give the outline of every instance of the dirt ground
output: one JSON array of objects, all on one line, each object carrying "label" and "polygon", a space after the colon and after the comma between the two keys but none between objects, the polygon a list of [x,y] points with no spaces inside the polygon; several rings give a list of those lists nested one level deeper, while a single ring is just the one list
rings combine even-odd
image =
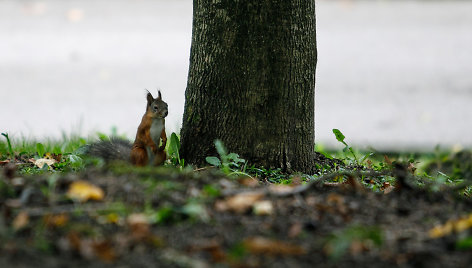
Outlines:
[{"label": "dirt ground", "polygon": [[[317,182],[305,184],[298,178],[293,178],[291,185],[275,185],[265,182],[264,178],[230,178],[211,170],[177,172],[171,169],[135,170],[130,167],[114,167],[106,170],[89,170],[79,174],[47,175],[19,178],[3,171],[0,200],[2,215],[0,222],[0,267],[409,267],[468,267],[472,262],[472,247],[470,243],[472,220],[472,202],[447,189],[437,192],[413,188],[399,183],[384,192],[373,192],[356,183],[359,178],[355,175],[347,176],[350,183],[338,184]],[[71,185],[77,181],[88,182],[103,190],[104,197],[71,202]]]}]

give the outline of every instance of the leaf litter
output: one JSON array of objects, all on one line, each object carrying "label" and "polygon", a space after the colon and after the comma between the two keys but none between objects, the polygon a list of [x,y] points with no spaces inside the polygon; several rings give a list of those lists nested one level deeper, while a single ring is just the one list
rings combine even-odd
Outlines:
[{"label": "leaf litter", "polygon": [[347,184],[326,185],[322,183],[304,184],[299,181],[293,185],[255,185],[252,178],[230,179],[212,170],[187,173],[164,168],[153,170],[133,170],[117,167],[111,170],[88,170],[78,174],[63,174],[52,180],[47,176],[24,177],[24,183],[12,185],[12,180],[3,175],[0,200],[3,213],[0,222],[1,239],[0,250],[0,267],[9,267],[14,264],[19,267],[145,267],[232,267],[310,267],[377,266],[396,267],[400,266],[453,267],[466,266],[472,262],[471,224],[472,202],[449,192],[437,193],[409,187],[395,187],[385,184],[390,194],[376,193],[362,188],[354,174]]}]

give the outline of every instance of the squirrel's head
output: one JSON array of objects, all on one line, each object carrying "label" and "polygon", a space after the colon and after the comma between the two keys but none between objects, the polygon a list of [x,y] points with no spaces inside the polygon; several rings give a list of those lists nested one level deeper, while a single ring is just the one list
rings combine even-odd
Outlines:
[{"label": "squirrel's head", "polygon": [[158,91],[158,97],[154,99],[151,93],[148,90],[147,97],[147,112],[148,112],[152,113],[152,117],[159,118],[165,118],[168,114],[168,106],[166,102],[162,101],[161,93],[162,92]]}]

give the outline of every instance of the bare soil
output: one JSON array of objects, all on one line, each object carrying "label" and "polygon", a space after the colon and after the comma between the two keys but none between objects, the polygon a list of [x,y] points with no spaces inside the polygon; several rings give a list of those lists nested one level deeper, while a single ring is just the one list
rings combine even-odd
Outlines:
[{"label": "bare soil", "polygon": [[[108,170],[88,170],[80,174],[57,175],[55,185],[51,191],[51,174],[22,178],[22,182],[8,173],[3,174],[0,201],[2,212],[0,220],[0,267],[403,267],[468,267],[472,262],[472,247],[460,247],[458,242],[472,236],[470,223],[460,230],[460,220],[472,216],[472,202],[449,190],[436,192],[398,186],[387,194],[368,190],[358,184],[314,184],[299,191],[301,184],[296,177],[292,186],[274,186],[260,178],[233,179],[211,170],[178,172],[172,169],[142,170],[118,166]],[[75,203],[65,196],[73,181],[88,181],[104,190],[104,200]],[[435,237],[431,230],[435,227],[443,233]],[[27,215],[22,222],[20,214]],[[449,220],[451,228],[444,227]]]}]

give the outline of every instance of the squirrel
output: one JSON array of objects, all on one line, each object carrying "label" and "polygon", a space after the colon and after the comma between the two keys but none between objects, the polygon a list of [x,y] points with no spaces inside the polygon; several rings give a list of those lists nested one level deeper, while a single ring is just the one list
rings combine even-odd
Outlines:
[{"label": "squirrel", "polygon": [[168,114],[168,104],[162,100],[161,92],[158,90],[158,97],[154,99],[151,93],[148,90],[147,97],[146,111],[137,130],[136,138],[133,144],[126,140],[119,138],[113,137],[108,141],[100,141],[89,145],[86,151],[86,154],[102,158],[107,162],[116,160],[129,162],[137,166],[143,166],[150,165],[157,166],[163,164],[167,157],[165,149],[167,141],[165,129],[165,118]]}]

